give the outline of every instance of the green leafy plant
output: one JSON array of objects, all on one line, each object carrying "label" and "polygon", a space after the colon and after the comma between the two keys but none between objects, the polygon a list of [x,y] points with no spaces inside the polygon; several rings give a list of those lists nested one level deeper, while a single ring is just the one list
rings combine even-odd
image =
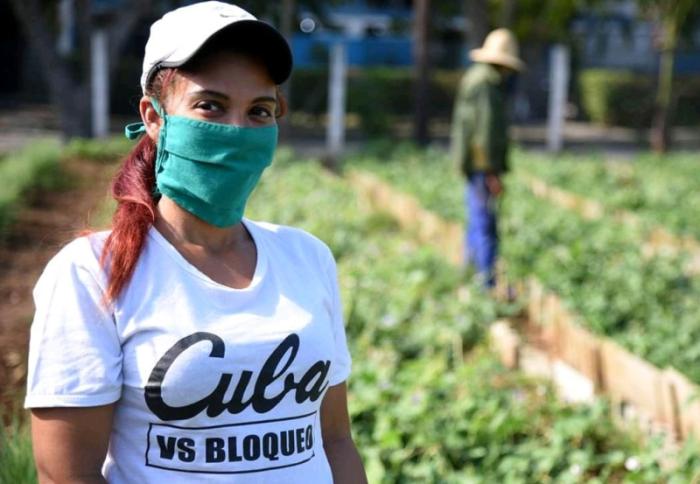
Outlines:
[{"label": "green leafy plant", "polygon": [[[348,74],[347,111],[358,117],[362,131],[370,137],[377,138],[391,134],[396,119],[410,117],[413,110],[413,100],[411,95],[413,83],[413,72],[409,69],[403,69],[375,67],[373,68],[351,69]],[[292,81],[292,92],[305,93],[301,96],[292,94],[292,114],[297,116],[301,113],[317,116],[325,115],[327,108],[328,71],[324,68],[294,70]],[[431,115],[448,119],[451,115],[453,100],[463,70],[437,70],[432,77],[430,86],[431,100]]]},{"label": "green leafy plant", "polygon": [[388,140],[381,140],[371,144],[363,151],[346,158],[345,163],[346,168],[368,170],[398,189],[416,197],[424,207],[438,214],[447,220],[459,222],[464,221],[465,214],[464,207],[463,182],[456,168],[445,154],[444,150],[433,148],[422,149],[410,142],[398,143]]},{"label": "green leafy plant", "polygon": [[81,138],[73,138],[64,149],[63,156],[68,158],[73,157],[81,158],[95,161],[112,162],[128,153],[134,145],[134,141],[129,140],[122,136],[116,136],[105,140]]},{"label": "green leafy plant", "polygon": [[47,141],[35,143],[18,152],[7,155],[0,160],[0,179],[2,183],[0,190],[0,234],[13,221],[17,212],[23,205],[32,189],[49,189],[58,187],[62,183],[59,166],[60,146],[56,143]]},{"label": "green leafy plant", "polygon": [[689,152],[663,156],[648,154],[639,155],[630,162],[618,161],[607,162],[599,156],[562,156],[550,157],[534,156],[518,151],[514,165],[516,173],[536,176],[552,186],[601,202],[609,213],[621,210],[632,212],[645,222],[650,230],[658,225],[682,236],[691,236],[700,239],[700,225],[697,221],[697,211],[700,206],[700,172],[697,168],[697,157]]},{"label": "green leafy plant", "polygon": [[22,423],[20,418],[16,416],[11,419],[8,426],[0,425],[0,482],[4,483],[23,484],[29,484],[37,482],[37,477],[33,459],[31,439],[28,424]]}]

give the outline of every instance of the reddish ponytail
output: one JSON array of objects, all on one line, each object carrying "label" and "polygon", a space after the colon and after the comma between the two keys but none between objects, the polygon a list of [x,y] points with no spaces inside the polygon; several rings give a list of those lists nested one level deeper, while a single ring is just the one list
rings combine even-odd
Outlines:
[{"label": "reddish ponytail", "polygon": [[155,201],[153,197],[153,191],[155,184],[155,171],[156,145],[150,137],[144,135],[124,161],[112,183],[112,194],[118,204],[112,220],[112,229],[103,249],[100,262],[110,275],[106,296],[107,302],[112,302],[117,298],[132,276],[148,231],[155,220]]},{"label": "reddish ponytail", "polygon": [[[107,304],[114,302],[131,279],[145,242],[148,231],[155,221],[156,211],[156,201],[154,197],[155,179],[155,163],[157,151],[157,145],[148,135],[144,135],[126,158],[113,180],[111,189],[112,195],[117,202],[117,207],[112,218],[112,230],[106,241],[99,262],[108,274],[108,285],[105,297]],[[174,84],[176,70],[168,68],[158,71],[148,85],[145,94],[162,102],[165,96],[164,88],[171,88]]]}]

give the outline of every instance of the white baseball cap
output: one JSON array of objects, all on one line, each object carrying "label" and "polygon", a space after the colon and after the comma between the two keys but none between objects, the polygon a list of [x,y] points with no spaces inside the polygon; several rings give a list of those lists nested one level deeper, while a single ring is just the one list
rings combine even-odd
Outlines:
[{"label": "white baseball cap", "polygon": [[141,80],[141,86],[144,93],[147,85],[154,73],[160,68],[181,66],[191,59],[210,38],[222,30],[229,28],[239,30],[241,35],[246,39],[246,48],[258,50],[275,84],[281,84],[289,77],[292,67],[292,53],[286,40],[274,27],[258,19],[248,12],[237,6],[217,1],[205,1],[173,10],[167,13],[151,26],[149,38],[146,45]]}]

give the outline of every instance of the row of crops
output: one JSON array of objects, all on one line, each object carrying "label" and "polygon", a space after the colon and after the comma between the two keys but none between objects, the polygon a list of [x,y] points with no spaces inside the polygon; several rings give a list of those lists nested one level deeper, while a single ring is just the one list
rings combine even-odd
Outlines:
[{"label": "row of crops", "polygon": [[0,178],[2,185],[0,192],[0,241],[4,238],[9,227],[15,219],[18,212],[31,200],[34,193],[41,190],[56,190],[70,186],[73,181],[63,173],[61,161],[72,158],[80,158],[98,161],[110,161],[130,148],[127,140],[115,138],[106,141],[75,140],[63,147],[58,141],[42,140],[29,144],[26,148],[10,154],[0,155]]},{"label": "row of crops", "polygon": [[644,231],[604,220],[588,222],[567,211],[553,207],[546,202],[535,198],[520,185],[511,184],[511,196],[505,199],[503,229],[503,256],[513,277],[520,279],[532,274],[561,297],[594,333],[611,337],[633,352],[661,368],[670,365],[683,372],[695,382],[700,382],[700,281],[683,274],[684,259],[682,255],[647,257],[641,249],[644,238]]},{"label": "row of crops", "polygon": [[[299,160],[283,150],[253,196],[248,217],[298,226],[313,232],[329,244],[337,258],[349,340],[354,363],[349,390],[353,432],[372,483],[420,482],[424,483],[531,482],[689,482],[700,467],[697,448],[690,443],[670,456],[656,440],[642,444],[636,436],[623,433],[612,424],[605,402],[590,406],[571,406],[558,401],[547,383],[504,369],[483,341],[489,324],[499,316],[513,313],[517,308],[494,301],[435,251],[418,243],[388,216],[369,212],[347,182],[324,172],[315,162]],[[454,220],[462,219],[461,186],[442,152],[378,146],[348,164],[377,172],[405,191],[414,193],[429,207]],[[547,271],[546,263],[536,264],[526,256],[559,240],[565,251],[576,237],[564,239],[524,232],[529,217],[546,218],[537,210],[551,210],[512,186],[505,202],[505,230],[524,231],[523,238],[513,237],[524,249],[505,248],[512,271]],[[31,458],[26,427],[0,436],[0,482],[31,482]],[[551,263],[562,278],[566,270]],[[522,208],[533,203],[531,212]],[[662,468],[661,460],[671,465]]]},{"label": "row of crops", "polygon": [[58,154],[60,149],[57,143],[44,142],[11,156],[0,157],[0,178],[4,187],[0,191],[0,239],[7,226],[11,224],[17,212],[21,208],[31,189],[51,189],[57,187],[57,178],[55,174],[58,169]]},{"label": "row of crops", "polygon": [[[536,161],[532,155],[516,153],[513,173],[507,181],[507,194],[500,202],[501,253],[510,277],[519,281],[533,274],[550,290],[561,296],[571,311],[582,317],[582,322],[595,332],[613,338],[633,352],[661,367],[671,365],[698,383],[700,377],[700,280],[683,274],[684,253],[649,257],[641,250],[646,237],[644,225],[626,226],[607,218],[589,222],[573,213],[536,198],[521,181],[522,174],[537,166],[540,174],[547,172],[560,174],[560,179],[551,174],[551,181],[561,181],[569,168],[581,192],[591,196],[600,188],[593,173],[609,172],[602,162],[593,160]],[[439,151],[421,151],[403,146],[388,162],[376,163],[368,156],[359,156],[357,166],[372,171],[393,185],[416,196],[425,206],[432,207],[447,219],[457,220],[462,210],[463,186],[455,176],[447,156]],[[660,192],[664,183],[685,183],[686,188],[693,185],[689,169],[683,177],[674,167],[689,164],[683,157],[670,161],[669,173],[648,161],[624,169]],[[697,227],[691,209],[679,199],[676,213],[686,227]],[[653,218],[654,210],[650,207],[635,210],[659,225],[669,218]],[[641,175],[652,165],[658,176],[647,179]],[[440,193],[434,196],[426,186],[439,187]],[[584,189],[585,183],[591,183],[591,190]],[[421,182],[430,176],[429,185]]]},{"label": "row of crops", "polygon": [[700,192],[697,188],[700,177],[697,155],[688,153],[667,156],[641,155],[630,162],[620,161],[605,161],[596,155],[588,158],[572,157],[561,157],[555,162],[532,155],[520,154],[518,168],[520,172],[535,176],[553,186],[559,187],[577,195],[592,198],[602,203],[608,211],[632,211],[650,224],[660,224],[677,235],[694,237],[700,239],[700,224],[695,223],[700,205]]}]

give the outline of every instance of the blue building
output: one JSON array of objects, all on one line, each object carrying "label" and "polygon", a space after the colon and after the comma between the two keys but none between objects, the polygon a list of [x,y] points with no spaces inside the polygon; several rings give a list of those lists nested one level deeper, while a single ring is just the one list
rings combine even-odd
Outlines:
[{"label": "blue building", "polygon": [[345,4],[332,6],[326,5],[320,15],[304,9],[298,14],[299,28],[292,38],[292,45],[296,65],[300,67],[310,67],[326,64],[329,46],[342,41],[347,49],[349,64],[362,66],[381,65],[407,66],[412,64],[412,44],[410,34],[410,25],[412,17],[411,5],[399,5],[407,2],[393,2],[397,5],[383,7],[371,6],[365,1],[356,0]]},{"label": "blue building", "polygon": [[[572,26],[573,31],[579,41],[580,54],[582,67],[616,69],[647,73],[655,73],[658,65],[658,32],[655,23],[643,18],[636,2],[632,0],[608,1],[604,8],[577,17]],[[695,30],[689,43],[682,43],[676,53],[675,68],[676,74],[691,74],[700,73],[700,25]]]}]

